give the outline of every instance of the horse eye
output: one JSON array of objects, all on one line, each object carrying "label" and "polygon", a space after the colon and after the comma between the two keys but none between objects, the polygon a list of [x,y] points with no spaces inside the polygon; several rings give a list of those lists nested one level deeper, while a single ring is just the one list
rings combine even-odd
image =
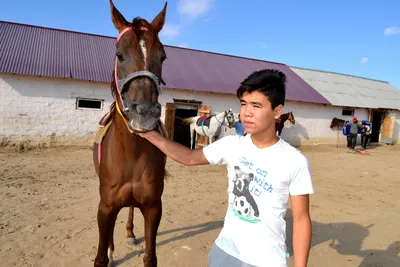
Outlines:
[{"label": "horse eye", "polygon": [[118,60],[123,61],[124,59],[123,55],[120,53],[116,53],[116,55],[118,59]]}]

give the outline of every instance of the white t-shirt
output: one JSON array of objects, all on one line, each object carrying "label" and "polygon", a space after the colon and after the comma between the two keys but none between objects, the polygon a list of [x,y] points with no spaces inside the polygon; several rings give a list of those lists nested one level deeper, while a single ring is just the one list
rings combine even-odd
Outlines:
[{"label": "white t-shirt", "polygon": [[253,144],[250,133],[246,136],[229,135],[203,148],[204,155],[211,164],[227,164],[229,182],[228,189],[228,207],[223,228],[215,242],[222,250],[246,263],[257,266],[263,266],[286,267],[286,223],[284,219],[287,210],[289,195],[314,194],[314,190],[307,160],[300,152],[282,139],[272,146],[262,149],[258,148]]}]

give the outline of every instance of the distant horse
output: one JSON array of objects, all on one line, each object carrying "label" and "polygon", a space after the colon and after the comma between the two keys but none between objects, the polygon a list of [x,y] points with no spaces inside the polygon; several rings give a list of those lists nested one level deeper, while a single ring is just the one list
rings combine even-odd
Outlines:
[{"label": "distant horse", "polygon": [[116,49],[115,68],[111,85],[112,93],[115,99],[108,114],[102,119],[100,125],[104,127],[99,142],[94,144],[93,155],[94,166],[100,182],[99,190],[100,196],[97,217],[99,233],[98,251],[93,266],[105,267],[113,260],[114,242],[114,227],[118,214],[123,207],[129,207],[129,215],[127,225],[128,238],[135,240],[133,232],[133,208],[138,207],[144,217],[145,254],[143,260],[145,267],[152,267],[157,266],[156,246],[156,237],[162,214],[162,203],[161,198],[164,187],[166,156],[157,147],[134,133],[156,130],[166,136],[166,131],[160,120],[161,112],[161,106],[158,99],[161,92],[160,81],[162,82],[162,64],[166,58],[166,54],[158,36],[163,27],[165,22],[167,2],[162,10],[151,23],[142,18],[136,18],[131,22],[127,21],[110,0],[110,5],[112,20],[119,33],[116,43]]},{"label": "distant horse", "polygon": [[286,120],[289,120],[293,125],[295,124],[295,120],[294,116],[292,112],[288,112],[288,113],[281,114],[280,118],[275,121],[275,131],[279,132],[278,133],[278,136],[280,136],[284,127],[284,124]]},{"label": "distant horse", "polygon": [[193,148],[193,144],[196,140],[195,133],[204,136],[208,136],[210,145],[214,140],[215,142],[214,138],[219,138],[225,127],[234,128],[235,124],[234,114],[233,114],[231,109],[230,109],[211,116],[197,116],[184,119],[179,118],[183,124],[190,124],[191,143],[190,147]]},{"label": "distant horse", "polygon": [[338,127],[343,128],[345,123],[345,120],[339,119],[335,117],[334,117],[331,122],[330,127],[331,129],[337,126],[340,126]]}]

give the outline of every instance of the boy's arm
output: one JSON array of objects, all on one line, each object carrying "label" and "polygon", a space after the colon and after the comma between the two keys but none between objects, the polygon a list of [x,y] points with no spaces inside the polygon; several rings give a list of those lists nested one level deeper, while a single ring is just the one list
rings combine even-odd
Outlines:
[{"label": "boy's arm", "polygon": [[299,195],[291,196],[291,203],[293,218],[293,238],[294,260],[294,267],[306,267],[307,265],[310,247],[311,243],[312,227],[311,220],[309,212],[309,195],[307,194],[305,195]]},{"label": "boy's arm", "polygon": [[170,158],[178,162],[188,166],[209,164],[209,163],[204,154],[202,148],[193,150],[188,148],[187,147],[162,136],[157,131],[151,131],[146,133],[140,133],[139,135],[147,140],[157,147]]}]

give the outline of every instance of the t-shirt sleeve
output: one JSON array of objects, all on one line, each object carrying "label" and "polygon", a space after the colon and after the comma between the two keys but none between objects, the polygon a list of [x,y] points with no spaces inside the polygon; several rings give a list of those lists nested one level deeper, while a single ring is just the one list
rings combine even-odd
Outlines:
[{"label": "t-shirt sleeve", "polygon": [[298,163],[292,172],[291,178],[289,182],[289,191],[290,195],[299,195],[310,194],[314,193],[314,189],[310,172],[310,167],[307,158],[303,155],[302,154],[299,160],[298,159],[299,165]]},{"label": "t-shirt sleeve", "polygon": [[230,135],[231,136],[226,136],[209,145],[208,145],[203,148],[203,152],[206,158],[212,166],[213,165],[219,165],[226,164],[227,162],[227,157],[229,154],[230,148],[232,145],[233,140],[234,142],[234,136]]}]

